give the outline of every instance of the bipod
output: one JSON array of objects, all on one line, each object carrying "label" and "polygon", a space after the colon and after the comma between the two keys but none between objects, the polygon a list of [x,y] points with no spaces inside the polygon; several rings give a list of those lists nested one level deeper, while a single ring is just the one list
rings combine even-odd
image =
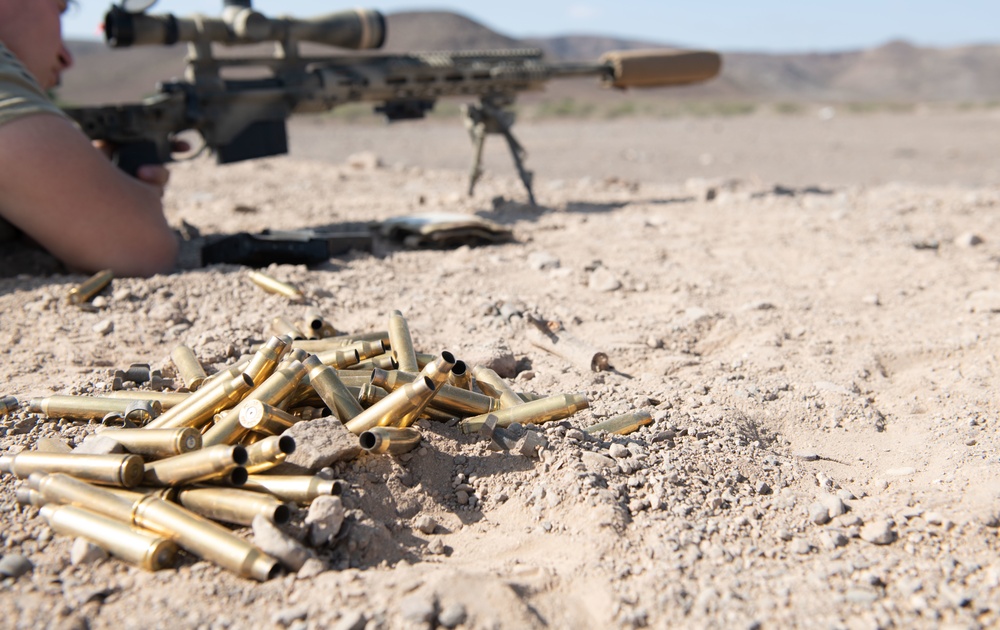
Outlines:
[{"label": "bipod", "polygon": [[511,128],[515,119],[515,113],[504,109],[490,97],[483,97],[479,105],[469,104],[463,106],[464,121],[474,147],[473,163],[470,173],[468,195],[472,196],[475,185],[483,173],[481,166],[482,155],[485,139],[488,134],[502,134],[506,140],[519,176],[527,192],[529,200],[533,206],[537,205],[532,190],[532,172],[526,169],[523,161],[528,154],[513,135]]}]

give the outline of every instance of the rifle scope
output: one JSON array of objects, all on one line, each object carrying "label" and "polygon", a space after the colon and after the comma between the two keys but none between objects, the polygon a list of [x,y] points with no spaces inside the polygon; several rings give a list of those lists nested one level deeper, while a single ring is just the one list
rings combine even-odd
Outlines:
[{"label": "rifle scope", "polygon": [[250,44],[268,41],[304,41],[357,50],[381,48],[386,37],[386,21],[379,11],[359,9],[342,11],[310,19],[280,18],[269,18],[251,9],[236,6],[228,7],[221,19],[197,15],[183,19],[170,14],[154,15],[129,12],[113,5],[105,16],[104,31],[108,45],[117,48],[139,45],[171,45],[178,42],[237,44]]}]

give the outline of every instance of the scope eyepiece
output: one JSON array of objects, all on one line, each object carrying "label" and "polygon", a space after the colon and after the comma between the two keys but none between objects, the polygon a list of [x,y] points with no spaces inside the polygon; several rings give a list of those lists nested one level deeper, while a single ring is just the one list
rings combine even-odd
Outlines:
[{"label": "scope eyepiece", "polygon": [[150,44],[171,45],[179,41],[179,27],[177,19],[172,15],[149,16],[143,13],[134,13],[127,11],[114,4],[105,15],[104,28],[105,39],[109,46],[113,48],[129,47],[133,45]]}]

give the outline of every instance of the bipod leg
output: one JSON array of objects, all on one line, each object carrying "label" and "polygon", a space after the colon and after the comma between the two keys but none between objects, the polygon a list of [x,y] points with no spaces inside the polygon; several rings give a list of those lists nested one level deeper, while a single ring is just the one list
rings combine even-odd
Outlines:
[{"label": "bipod leg", "polygon": [[533,194],[532,185],[532,181],[533,175],[531,171],[526,170],[522,159],[527,156],[526,152],[513,135],[509,126],[503,126],[501,132],[507,141],[516,168],[520,178],[527,192],[529,200],[532,206],[538,206]]},{"label": "bipod leg", "polygon": [[468,195],[472,196],[474,192],[474,188],[483,173],[481,166],[482,155],[486,135],[485,124],[480,122],[473,125],[469,130],[474,146],[474,154],[472,166],[469,176]]}]

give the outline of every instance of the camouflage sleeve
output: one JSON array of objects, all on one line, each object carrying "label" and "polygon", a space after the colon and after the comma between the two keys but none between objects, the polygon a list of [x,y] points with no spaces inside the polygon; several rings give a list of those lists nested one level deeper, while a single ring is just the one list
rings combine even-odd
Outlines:
[{"label": "camouflage sleeve", "polygon": [[64,117],[66,116],[44,93],[33,78],[12,53],[0,43],[0,125],[24,116],[40,113],[49,113]]}]

